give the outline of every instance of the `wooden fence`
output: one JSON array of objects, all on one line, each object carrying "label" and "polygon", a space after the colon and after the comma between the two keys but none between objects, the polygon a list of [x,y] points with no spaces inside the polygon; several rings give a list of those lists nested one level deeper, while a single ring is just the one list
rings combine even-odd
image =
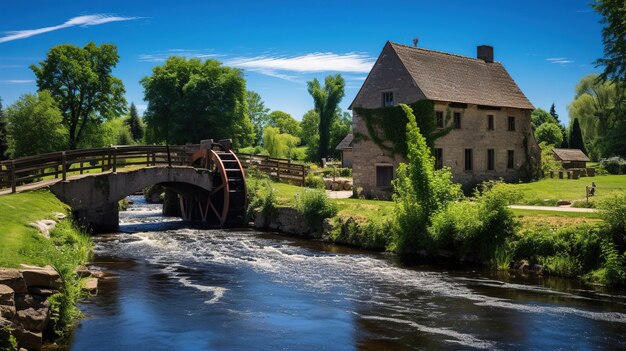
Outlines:
[{"label": "wooden fence", "polygon": [[79,174],[97,169],[102,172],[110,170],[114,172],[120,167],[136,165],[150,166],[161,165],[189,165],[189,155],[197,149],[198,145],[181,146],[120,146],[104,148],[85,149],[56,152],[26,157],[0,162],[0,188],[11,188],[14,193],[17,186],[49,179],[58,178],[65,180],[68,175]]},{"label": "wooden fence", "polygon": [[289,183],[301,186],[305,186],[306,178],[308,167],[305,163],[298,163],[287,159],[273,158],[266,156],[241,153],[236,153],[243,167],[248,169],[251,165],[255,167],[260,171],[267,174],[274,179],[279,182]]}]

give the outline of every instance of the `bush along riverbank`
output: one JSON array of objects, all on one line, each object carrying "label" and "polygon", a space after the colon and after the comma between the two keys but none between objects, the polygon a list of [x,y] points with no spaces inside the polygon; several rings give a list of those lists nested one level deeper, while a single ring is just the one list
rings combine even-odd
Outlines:
[{"label": "bush along riverbank", "polygon": [[16,350],[20,348],[31,350],[41,350],[43,342],[63,344],[69,335],[80,313],[76,305],[79,299],[97,288],[97,282],[84,266],[91,254],[93,246],[89,237],[68,216],[68,207],[63,204],[49,191],[36,191],[31,192],[0,196],[0,244],[0,292],[0,350]]},{"label": "bush along riverbank", "polygon": [[407,126],[407,163],[400,166],[393,184],[394,190],[392,205],[383,209],[390,214],[386,216],[366,214],[372,202],[363,201],[363,213],[356,215],[338,215],[337,200],[327,198],[323,190],[310,188],[296,193],[290,204],[280,203],[275,184],[254,171],[249,173],[249,192],[251,196],[249,215],[256,228],[261,228],[374,250],[394,252],[411,261],[418,259],[427,262],[445,260],[481,265],[500,270],[517,269],[534,273],[579,278],[589,283],[611,286],[623,286],[626,281],[626,195],[615,195],[600,202],[602,220],[598,223],[575,225],[558,228],[520,223],[507,206],[519,200],[521,195],[514,187],[497,182],[488,182],[479,187],[472,197],[464,197],[459,186],[453,183],[449,169],[435,170],[432,156],[409,108],[404,106],[409,122]]}]

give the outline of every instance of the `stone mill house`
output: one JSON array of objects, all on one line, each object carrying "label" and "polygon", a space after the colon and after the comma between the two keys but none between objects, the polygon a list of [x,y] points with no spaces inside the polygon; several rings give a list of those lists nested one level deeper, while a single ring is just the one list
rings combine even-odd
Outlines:
[{"label": "stone mill house", "polygon": [[[486,180],[497,179],[513,182],[520,180],[528,166],[538,167],[540,152],[531,131],[530,114],[534,108],[500,62],[494,62],[493,47],[480,45],[477,49],[477,58],[473,58],[387,42],[353,102],[349,108],[379,108],[404,103],[408,104],[425,99],[433,101],[437,128],[452,128],[448,134],[436,140],[433,152],[436,160],[436,167],[450,166],[455,181],[468,188]],[[352,141],[352,156],[354,185],[355,189],[361,188],[367,197],[390,197],[391,183],[400,162],[406,162],[401,156],[392,156],[384,151],[368,138]],[[369,135],[365,121],[353,109],[353,134]]]}]

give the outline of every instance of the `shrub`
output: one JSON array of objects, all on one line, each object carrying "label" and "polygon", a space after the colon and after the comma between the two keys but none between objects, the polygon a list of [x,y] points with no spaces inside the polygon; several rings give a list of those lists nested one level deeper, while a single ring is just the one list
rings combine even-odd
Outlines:
[{"label": "shrub", "polygon": [[619,251],[623,253],[626,248],[626,192],[614,195],[604,199],[599,203],[599,207],[601,210],[599,213],[604,222],[604,230],[610,235],[612,242],[616,244]]},{"label": "shrub", "polygon": [[325,190],[321,189],[309,189],[301,193],[296,199],[296,204],[299,210],[303,215],[311,228],[318,232],[322,232],[323,219],[334,217],[338,211],[336,204],[327,197]]},{"label": "shrub", "polygon": [[601,159],[599,163],[601,167],[605,169],[608,173],[613,174],[626,174],[626,161],[620,157],[616,156],[608,158]]},{"label": "shrub", "polygon": [[325,189],[325,183],[323,177],[312,172],[309,172],[306,177],[305,179],[305,183],[306,187],[310,188],[319,189]]},{"label": "shrub", "polygon": [[539,258],[539,262],[543,267],[544,272],[553,275],[567,277],[574,277],[579,275],[582,271],[582,266],[579,260],[575,257],[565,254],[557,254],[557,255],[544,258],[543,257]]},{"label": "shrub", "polygon": [[345,220],[338,218],[335,226],[330,236],[334,242],[356,246],[372,250],[382,251],[387,250],[391,250],[394,242],[394,233],[392,221],[388,220],[370,220],[366,222],[359,222],[352,218]]},{"label": "shrub", "polygon": [[352,177],[353,175],[352,169],[350,168],[340,168],[340,176],[345,177]]},{"label": "shrub", "polygon": [[248,207],[246,215],[247,219],[251,218],[255,210],[260,209],[263,215],[266,219],[271,219],[277,214],[277,198],[271,182],[266,176],[261,178],[253,177],[248,177],[247,180]]}]

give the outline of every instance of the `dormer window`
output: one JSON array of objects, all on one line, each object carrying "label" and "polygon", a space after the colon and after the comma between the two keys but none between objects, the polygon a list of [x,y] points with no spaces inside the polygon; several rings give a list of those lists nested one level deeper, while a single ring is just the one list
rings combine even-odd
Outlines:
[{"label": "dormer window", "polygon": [[394,97],[393,92],[383,92],[382,95],[382,106],[385,107],[389,107],[394,106]]}]

